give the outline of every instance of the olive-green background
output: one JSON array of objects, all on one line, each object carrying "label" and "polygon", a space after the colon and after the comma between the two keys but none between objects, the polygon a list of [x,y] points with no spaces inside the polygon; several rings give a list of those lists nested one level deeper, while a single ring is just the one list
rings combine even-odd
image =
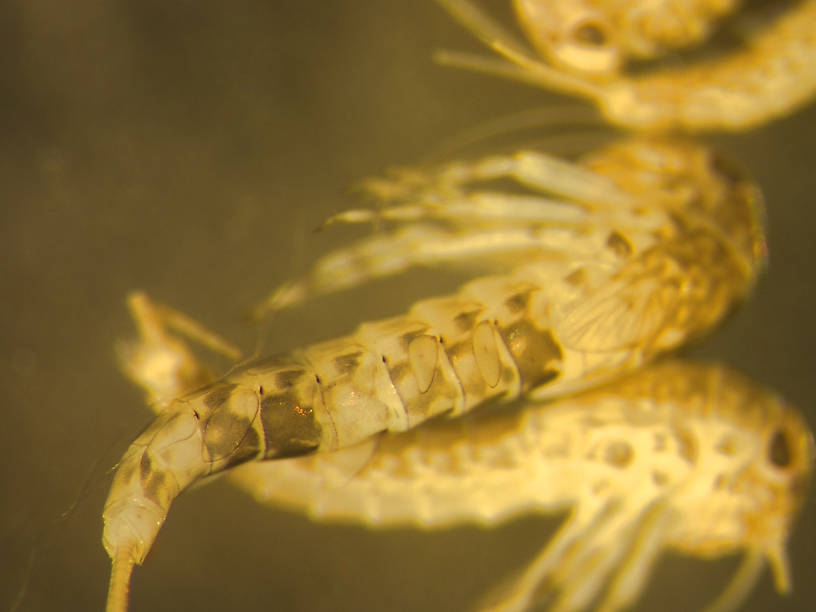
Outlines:
[{"label": "olive-green background", "polygon": [[[304,270],[317,255],[359,233],[342,227],[318,234],[311,231],[329,214],[355,204],[344,190],[356,180],[391,164],[420,162],[459,135],[503,115],[553,103],[554,99],[532,88],[434,66],[429,57],[433,48],[479,49],[431,0],[361,2],[350,0],[240,0],[235,2],[154,0],[7,0],[0,4],[0,411],[0,609],[39,610],[100,610],[107,590],[108,559],[100,544],[100,514],[110,476],[104,474],[150,417],[141,396],[117,371],[112,344],[132,331],[122,298],[135,287],[184,310],[251,350],[259,333],[242,318],[251,304],[278,283]],[[492,531],[471,527],[434,533],[371,530],[315,524],[299,516],[260,506],[222,480],[183,495],[176,503],[144,567],[135,570],[132,610],[461,610],[542,545],[555,523],[527,518]],[[710,137],[742,162],[763,186],[768,200],[771,264],[753,299],[695,353],[727,361],[784,394],[816,421],[813,405],[814,359],[814,222],[816,107],[749,134]],[[264,347],[271,352],[352,329],[355,321],[397,312],[412,300],[445,288],[451,278],[422,273],[327,300],[270,322]],[[644,609],[698,607],[720,588],[733,563],[670,562],[662,563],[643,604]],[[766,576],[751,596],[748,610],[805,609],[816,599],[816,506],[808,503],[791,544],[795,590],[790,600],[778,600]]]}]

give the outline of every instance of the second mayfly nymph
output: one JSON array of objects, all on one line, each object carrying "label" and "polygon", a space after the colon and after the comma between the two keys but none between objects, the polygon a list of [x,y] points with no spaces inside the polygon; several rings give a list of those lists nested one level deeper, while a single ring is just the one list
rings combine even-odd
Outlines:
[{"label": "second mayfly nymph", "polygon": [[[418,301],[406,315],[361,324],[354,333],[281,356],[240,365],[223,378],[163,405],[157,419],[132,443],[119,464],[104,511],[104,544],[116,567],[113,610],[119,609],[130,566],[143,561],[175,497],[194,482],[247,461],[274,459],[347,448],[384,431],[406,431],[438,415],[459,416],[491,399],[507,401],[520,396],[553,397],[614,379],[711,328],[754,284],[764,252],[760,197],[755,185],[710,149],[684,141],[640,138],[613,144],[584,158],[579,165],[530,150],[405,174],[369,184],[372,193],[387,194],[390,204],[379,213],[399,220],[391,240],[369,237],[336,253],[348,286],[427,261],[517,261],[505,274],[477,278],[452,295]],[[145,339],[124,357],[129,374],[154,393],[152,344]],[[334,289],[320,264],[313,275],[295,288],[299,299]],[[500,177],[518,182],[520,193],[489,191],[480,184]],[[199,338],[208,337],[177,315],[169,323]],[[405,237],[419,234],[435,247],[430,256]],[[383,260],[393,262],[386,271],[376,265]],[[369,257],[374,244],[382,260]]]},{"label": "second mayfly nymph", "polygon": [[658,363],[609,385],[550,403],[525,401],[521,409],[477,413],[455,420],[441,420],[399,435],[386,435],[348,450],[274,462],[246,464],[233,472],[230,479],[261,502],[302,511],[316,520],[351,522],[379,528],[405,526],[436,529],[470,523],[493,527],[523,513],[569,513],[561,528],[518,575],[495,594],[482,612],[524,612],[542,600],[551,602],[550,611],[581,610],[595,603],[606,612],[628,609],[648,585],[652,571],[664,551],[674,551],[705,560],[742,552],[743,564],[708,612],[734,609],[749,593],[765,565],[771,569],[777,591],[787,594],[792,586],[786,547],[794,520],[808,491],[813,469],[813,438],[802,416],[775,396],[725,367],[678,361]]},{"label": "second mayfly nymph", "polygon": [[[567,53],[573,61],[554,65],[530,52],[525,44],[478,7],[474,0],[436,0],[479,39],[503,57],[505,61],[484,58],[467,53],[443,52],[437,56],[442,63],[503,76],[567,94],[581,96],[596,103],[607,121],[624,127],[651,131],[681,129],[693,131],[714,129],[745,130],[789,114],[810,101],[816,93],[816,0],[793,2],[782,12],[759,27],[747,27],[744,43],[729,53],[677,65],[668,62],[636,73],[617,69],[617,61],[587,59],[588,53],[579,54],[585,64],[601,64],[600,76],[576,68],[577,52]],[[548,33],[541,32],[530,11],[519,10],[518,14],[525,31],[538,43],[561,28],[566,33],[572,25],[565,12],[562,24],[550,23]],[[550,55],[562,56],[567,52],[557,46],[546,51]]]}]

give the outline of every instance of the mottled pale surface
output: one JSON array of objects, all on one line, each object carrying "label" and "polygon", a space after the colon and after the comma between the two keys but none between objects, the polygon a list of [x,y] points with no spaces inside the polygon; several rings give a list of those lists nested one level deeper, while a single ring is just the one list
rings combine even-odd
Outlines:
[{"label": "mottled pale surface", "polygon": [[[29,586],[19,610],[101,610],[107,585],[108,559],[100,543],[102,502],[110,479],[102,476],[150,417],[140,395],[116,370],[111,343],[131,325],[122,298],[136,287],[185,311],[251,350],[256,334],[240,319],[251,303],[355,230],[310,231],[325,217],[354,203],[342,193],[350,183],[391,163],[413,164],[455,135],[504,114],[547,103],[541,91],[480,76],[435,68],[428,58],[433,47],[482,49],[431,2],[354,3],[347,0],[308,5],[297,1],[176,4],[157,0],[59,3],[21,0],[0,4],[0,151],[2,339],[0,378],[5,397],[0,443],[7,457],[0,474],[0,556],[0,607],[8,608],[27,577]],[[494,532],[469,528],[426,535],[411,531],[377,532],[312,524],[301,517],[261,507],[222,481],[180,497],[146,564],[134,575],[133,610],[226,609],[261,610],[458,609],[475,600],[498,575],[522,564],[538,547],[554,524],[526,519]],[[754,299],[717,335],[694,352],[726,360],[785,395],[814,421],[812,379],[816,298],[813,196],[816,180],[809,161],[816,135],[816,109],[751,134],[716,139],[751,169],[768,195],[771,265]],[[282,349],[350,330],[358,319],[396,313],[416,298],[449,288],[445,278],[419,274],[403,280],[319,302],[297,316],[281,315],[271,322],[267,349]],[[816,597],[816,506],[809,502],[791,545],[795,589],[791,600],[778,600],[766,578],[753,594],[748,609],[808,609]],[[722,584],[730,566],[664,563],[641,608],[649,610],[668,602],[678,611],[707,600]],[[91,472],[93,483],[67,521],[51,526],[78,495]],[[36,544],[36,559],[30,572],[25,563]]]}]

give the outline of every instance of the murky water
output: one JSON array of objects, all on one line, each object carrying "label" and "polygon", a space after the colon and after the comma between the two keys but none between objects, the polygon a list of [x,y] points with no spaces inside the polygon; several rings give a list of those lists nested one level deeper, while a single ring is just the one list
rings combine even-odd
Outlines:
[{"label": "murky water", "polygon": [[[139,394],[117,373],[112,343],[131,330],[122,297],[136,287],[191,314],[251,351],[258,333],[241,318],[254,301],[354,231],[311,232],[328,215],[355,203],[344,191],[356,180],[388,165],[423,161],[447,140],[499,116],[553,102],[537,90],[433,66],[429,55],[435,47],[479,48],[429,0],[307,3],[295,0],[179,3],[156,0],[60,3],[30,0],[0,4],[0,256],[3,416],[0,438],[5,460],[0,472],[0,608],[9,609],[24,587],[19,610],[90,610],[103,608],[109,562],[100,542],[102,506],[109,480],[104,474],[150,417]],[[554,523],[528,519],[491,532],[470,527],[430,534],[404,530],[385,532],[314,524],[299,516],[260,507],[222,481],[186,494],[177,501],[145,567],[135,570],[132,610],[259,610],[464,609],[504,573],[524,562],[546,538]],[[772,263],[755,296],[723,329],[692,352],[727,361],[784,394],[816,423],[813,400],[816,293],[812,152],[816,136],[816,106],[752,134],[713,138],[747,166],[767,192]],[[391,313],[418,296],[436,292],[449,280],[419,273],[402,293],[403,281],[333,298],[271,321],[265,348],[276,351],[353,328],[355,320]],[[732,563],[707,564],[674,560],[663,563],[642,608],[698,606],[720,587]],[[810,609],[816,596],[816,506],[810,501],[791,543],[795,589],[792,599],[778,600],[767,577],[753,593],[748,609]],[[65,520],[58,517],[78,499]]]}]

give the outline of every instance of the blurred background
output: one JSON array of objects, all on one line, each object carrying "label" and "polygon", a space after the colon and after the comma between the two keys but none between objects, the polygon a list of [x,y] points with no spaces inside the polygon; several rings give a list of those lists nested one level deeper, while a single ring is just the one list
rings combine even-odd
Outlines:
[{"label": "blurred background", "polygon": [[[134,288],[185,311],[252,352],[260,335],[269,353],[350,330],[361,319],[397,313],[413,300],[448,288],[454,277],[424,273],[328,299],[270,321],[265,335],[245,320],[249,308],[277,284],[305,271],[314,258],[364,230],[349,227],[312,232],[329,214],[358,204],[346,191],[355,181],[395,164],[414,164],[434,157],[447,144],[501,116],[564,102],[529,87],[438,67],[430,60],[434,48],[481,49],[431,1],[253,0],[187,2],[167,0],[12,0],[0,3],[0,379],[3,400],[0,434],[0,610],[102,610],[107,586],[109,561],[101,545],[101,512],[113,464],[150,418],[141,393],[124,380],[116,368],[113,342],[133,332],[123,299]],[[432,533],[315,524],[300,516],[260,506],[222,479],[179,498],[144,567],[134,570],[132,610],[454,610],[470,608],[485,589],[535,554],[557,523],[534,517],[498,529],[463,528]],[[816,422],[813,401],[815,274],[813,144],[816,140],[816,105],[750,134],[707,136],[741,161],[764,188],[768,202],[771,262],[755,296],[725,326],[691,353],[728,362],[786,396]],[[712,563],[669,558],[662,562],[640,607],[682,610],[699,607],[721,589],[736,560]],[[746,610],[809,609],[816,598],[816,508],[810,500],[791,542],[794,594],[779,600],[766,575],[751,595]],[[499,16],[509,13],[501,1],[486,2]]]}]

